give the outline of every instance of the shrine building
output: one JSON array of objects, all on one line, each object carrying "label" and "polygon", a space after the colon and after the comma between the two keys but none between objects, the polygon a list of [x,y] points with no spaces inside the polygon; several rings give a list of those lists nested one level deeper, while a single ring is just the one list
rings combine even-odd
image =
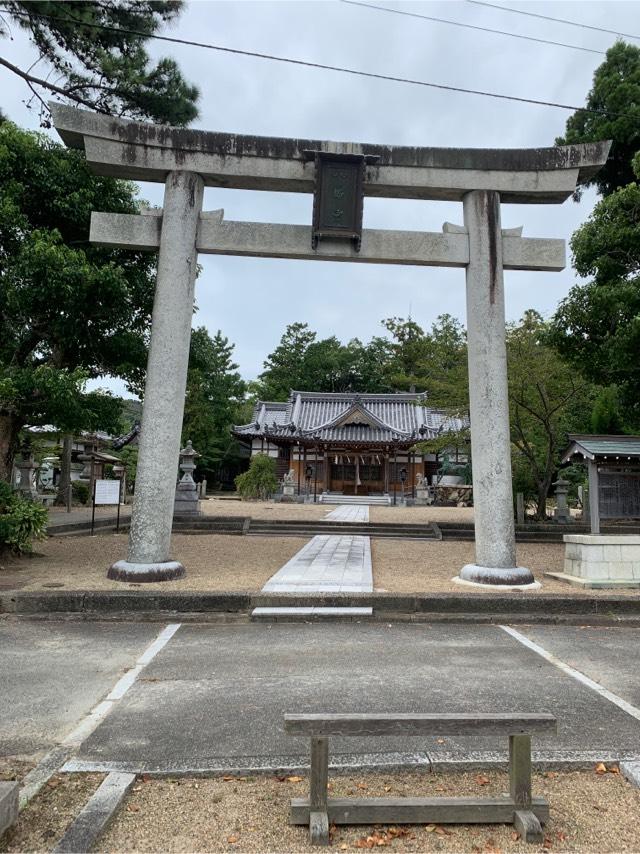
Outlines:
[{"label": "shrine building", "polygon": [[426,394],[406,393],[376,394],[330,393],[292,391],[287,402],[258,401],[254,409],[252,423],[232,428],[234,436],[251,447],[251,456],[264,453],[277,460],[277,474],[280,479],[292,469],[294,485],[298,494],[309,492],[319,496],[326,492],[347,495],[384,495],[403,490],[408,494],[413,493],[418,474],[430,480],[440,465],[435,454],[424,454],[415,450],[416,444],[436,437],[444,432],[457,432],[468,426],[467,422],[426,406]]}]

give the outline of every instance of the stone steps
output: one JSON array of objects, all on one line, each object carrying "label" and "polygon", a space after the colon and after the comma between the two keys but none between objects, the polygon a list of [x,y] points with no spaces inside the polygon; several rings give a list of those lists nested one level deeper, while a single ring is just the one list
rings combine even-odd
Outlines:
[{"label": "stone steps", "polygon": [[387,495],[355,496],[327,493],[323,493],[318,496],[319,503],[326,504],[337,504],[342,505],[352,504],[374,506],[372,505],[385,506],[391,505],[391,497]]}]

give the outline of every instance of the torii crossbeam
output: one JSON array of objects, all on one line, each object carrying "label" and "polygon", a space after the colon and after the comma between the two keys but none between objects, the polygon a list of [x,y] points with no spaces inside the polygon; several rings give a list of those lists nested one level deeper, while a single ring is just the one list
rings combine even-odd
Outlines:
[{"label": "torii crossbeam", "polygon": [[[110,567],[109,576],[120,580],[153,581],[181,577],[185,568],[170,556],[175,481],[173,470],[180,446],[198,253],[465,268],[476,562],[461,569],[460,579],[469,583],[519,587],[536,584],[530,571],[516,564],[509,433],[503,269],[555,271],[565,268],[564,240],[523,238],[519,229],[502,230],[500,219],[501,203],[554,204],[565,202],[580,180],[593,175],[607,160],[610,142],[536,149],[506,150],[417,148],[235,135],[173,128],[123,120],[52,103],[54,124],[66,145],[84,149],[89,165],[97,174],[165,184],[163,209],[136,216],[97,212],[92,215],[91,241],[108,245],[159,252],[136,484],[127,558]],[[314,193],[317,165],[311,154],[320,152],[364,157],[363,196],[463,202],[464,226],[445,224],[442,232],[363,230],[360,244],[324,238],[313,249],[311,226],[224,221],[223,211],[202,212],[203,186],[304,193]]]}]

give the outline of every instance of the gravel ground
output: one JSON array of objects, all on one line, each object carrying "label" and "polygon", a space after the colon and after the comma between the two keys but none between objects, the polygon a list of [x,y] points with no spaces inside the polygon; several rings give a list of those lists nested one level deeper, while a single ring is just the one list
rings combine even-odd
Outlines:
[{"label": "gravel ground", "polygon": [[183,562],[187,570],[186,579],[140,585],[128,584],[107,579],[106,572],[109,565],[127,554],[127,534],[101,534],[96,536],[52,537],[36,545],[37,552],[34,556],[17,559],[6,559],[0,577],[4,589],[8,589],[12,581],[23,590],[38,590],[54,584],[57,589],[109,589],[118,590],[127,589],[255,591],[261,589],[268,579],[307,542],[307,538],[287,537],[247,537],[209,534],[203,535],[174,534],[172,541],[172,554]]},{"label": "gravel ground", "polygon": [[[256,591],[307,542],[307,538],[295,537],[174,534],[172,554],[186,565],[187,575],[183,580],[142,585],[142,589],[175,590]],[[4,590],[21,589],[26,591],[54,588],[72,590],[140,589],[141,585],[110,581],[106,576],[107,566],[126,555],[127,535],[106,533],[92,537],[84,536],[51,537],[36,545],[37,552],[33,557],[5,558],[0,570],[0,588]],[[474,561],[473,542],[411,540],[374,538],[371,543],[375,590],[405,593],[454,592],[461,595],[480,591],[453,583],[452,579],[464,564]],[[530,568],[542,583],[542,591],[580,596],[608,596],[611,590],[585,590],[542,576],[545,570],[561,570],[563,563],[563,544],[519,544],[517,562]],[[639,590],[623,589],[614,592],[626,596],[640,596]],[[528,591],[522,595],[535,596],[537,591]]]},{"label": "gravel ground", "polygon": [[104,778],[103,774],[67,774],[53,776],[40,792],[20,814],[17,823],[0,838],[0,852],[39,852],[51,851]]},{"label": "gravel ground", "polygon": [[[311,852],[307,828],[288,825],[288,799],[309,793],[306,779],[250,778],[158,780],[139,782],[97,848],[100,852],[169,851]],[[415,826],[396,829],[396,834],[387,834],[389,827],[338,827],[333,832],[331,849],[353,851],[370,847],[388,847],[393,851],[517,852],[556,851],[603,852],[640,851],[640,827],[636,818],[640,809],[640,793],[615,773],[597,774],[593,771],[564,773],[548,772],[534,776],[534,793],[547,797],[551,807],[551,819],[545,830],[544,846],[525,845],[510,825],[465,826]],[[485,774],[469,773],[434,774],[413,772],[402,774],[367,774],[335,777],[331,783],[331,796],[448,796],[469,795],[494,796],[509,789],[505,773],[491,771]]]},{"label": "gravel ground", "polygon": [[[474,561],[474,543],[458,541],[431,541],[387,539],[372,539],[372,557],[375,589],[406,593],[421,592],[479,592],[474,588],[469,588],[455,583],[451,580],[464,565]],[[550,592],[580,595],[595,595],[610,594],[614,591],[584,590],[544,576],[543,571],[562,571],[564,558],[564,544],[549,543],[531,544],[522,543],[517,546],[517,564],[530,568],[537,580],[543,584],[542,592]],[[638,596],[638,590],[617,590],[619,594],[627,593]],[[522,595],[533,596],[536,591],[526,591]],[[491,590],[492,595],[500,591]]]},{"label": "gravel ground", "polygon": [[[238,516],[249,516],[256,519],[306,519],[321,520],[338,505],[320,504],[287,504],[259,501],[240,501],[211,499],[202,503],[203,512],[207,515]],[[473,522],[473,508],[439,507],[418,507],[378,506],[374,505],[369,508],[371,522],[386,522],[426,524],[432,521],[450,521]]]}]

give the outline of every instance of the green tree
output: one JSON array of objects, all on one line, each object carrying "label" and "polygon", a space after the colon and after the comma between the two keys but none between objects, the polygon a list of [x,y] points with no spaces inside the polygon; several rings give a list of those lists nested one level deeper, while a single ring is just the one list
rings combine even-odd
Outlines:
[{"label": "green tree", "polygon": [[232,426],[239,421],[239,410],[243,402],[246,386],[237,370],[238,365],[233,362],[233,346],[219,330],[212,339],[204,326],[192,330],[190,356],[182,434],[184,444],[189,438],[200,455],[197,468],[210,480],[217,476],[221,463],[230,464],[239,457],[239,444],[230,431]]},{"label": "green tree", "polygon": [[237,476],[235,480],[237,490],[243,499],[266,499],[274,493],[278,487],[275,460],[264,454],[258,454],[252,458],[248,471]]},{"label": "green tree", "polygon": [[92,246],[88,241],[91,210],[138,213],[133,184],[91,174],[82,155],[66,149],[39,135],[22,131],[10,122],[0,123],[0,477],[8,478],[23,425],[53,423],[60,429],[70,432],[81,428],[117,430],[121,403],[107,395],[83,392],[86,379],[108,374],[124,378],[132,390],[140,392],[144,374],[147,342],[153,298],[155,262],[154,255]]},{"label": "green tree", "polygon": [[[640,48],[618,41],[607,53],[606,61],[595,71],[593,86],[587,97],[587,106],[602,113],[576,112],[568,121],[565,136],[556,141],[572,143],[611,139],[612,147],[608,163],[586,182],[596,186],[603,197],[595,207],[589,219],[574,233],[571,243],[575,271],[586,281],[575,285],[560,304],[552,322],[550,340],[564,359],[591,381],[603,386],[615,386],[619,413],[616,421],[637,429],[640,424],[640,256],[640,188],[637,182],[640,170]],[[603,413],[596,417],[602,422]]]},{"label": "green tree", "polygon": [[165,24],[175,21],[184,6],[181,0],[123,0],[104,2],[92,0],[6,0],[3,11],[14,24],[26,31],[39,53],[39,60],[50,66],[50,72],[44,75],[35,73],[36,62],[28,68],[21,68],[0,57],[0,64],[22,79],[39,102],[44,124],[48,112],[43,94],[111,115],[126,115],[173,125],[186,125],[197,116],[198,89],[184,80],[175,61],[165,57],[152,64],[144,44]]},{"label": "green tree", "polygon": [[392,355],[386,367],[390,385],[393,389],[406,390],[413,387],[427,391],[429,405],[457,414],[465,414],[468,410],[468,379],[466,334],[461,322],[446,314],[438,317],[427,334],[415,321],[398,318],[390,318],[382,322],[392,337]]},{"label": "green tree", "polygon": [[[551,331],[552,341],[562,356],[589,379],[604,386],[615,385],[619,393],[620,405],[626,421],[632,426],[640,425],[640,273],[640,187],[634,182],[603,199],[597,204],[590,218],[574,233],[571,243],[576,271],[584,278],[591,277],[585,284],[575,285],[559,306],[554,318]],[[635,159],[636,168],[640,174],[640,158]]]},{"label": "green tree", "polygon": [[306,354],[309,347],[316,339],[316,333],[310,330],[307,323],[296,322],[287,326],[283,335],[277,347],[267,358],[264,363],[264,370],[259,377],[259,394],[263,399],[272,400],[286,400],[291,389],[308,390],[302,386],[305,382],[303,367]]},{"label": "green tree", "polygon": [[595,71],[591,91],[587,94],[586,107],[597,112],[577,111],[567,121],[565,134],[556,139],[556,144],[570,144],[612,140],[612,145],[608,161],[596,174],[587,178],[584,184],[596,186],[601,194],[606,196],[634,180],[631,164],[632,158],[640,149],[640,48],[618,40],[607,52],[606,59]]},{"label": "green tree", "polygon": [[509,325],[507,332],[507,351],[511,436],[514,451],[513,469],[519,492],[536,492],[536,516],[542,520],[546,514],[546,501],[553,478],[560,461],[560,454],[566,444],[566,432],[580,432],[588,426],[594,395],[593,387],[566,364],[546,340],[547,326],[539,314],[531,310],[526,312],[519,324]]}]

